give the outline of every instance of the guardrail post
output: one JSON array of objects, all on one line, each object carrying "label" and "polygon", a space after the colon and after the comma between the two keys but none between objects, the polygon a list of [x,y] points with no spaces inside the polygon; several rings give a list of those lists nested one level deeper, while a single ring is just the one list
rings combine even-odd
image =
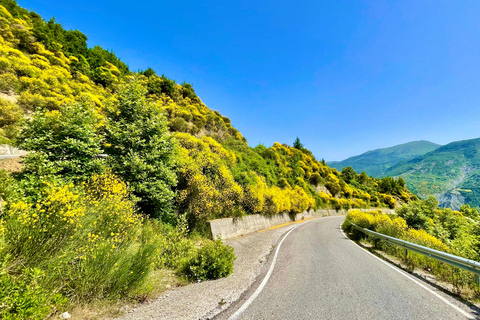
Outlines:
[{"label": "guardrail post", "polygon": [[479,274],[475,274],[475,283],[480,286],[480,278]]},{"label": "guardrail post", "polygon": [[405,249],[405,262],[408,262],[408,249]]}]

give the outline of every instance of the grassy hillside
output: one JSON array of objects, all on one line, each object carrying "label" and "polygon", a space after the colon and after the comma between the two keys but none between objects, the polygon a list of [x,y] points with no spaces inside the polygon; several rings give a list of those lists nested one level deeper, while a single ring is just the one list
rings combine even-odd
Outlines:
[{"label": "grassy hillside", "polygon": [[21,8],[12,0],[0,0],[0,142],[15,145],[28,152],[20,172],[0,171],[0,318],[19,317],[41,319],[69,308],[99,300],[145,299],[159,281],[150,281],[165,271],[188,280],[206,280],[225,276],[233,272],[233,250],[218,241],[207,240],[204,235],[208,220],[252,214],[273,215],[282,212],[296,213],[319,208],[337,208],[395,207],[416,197],[406,188],[403,179],[376,179],[349,169],[340,172],[319,161],[297,140],[293,147],[281,143],[251,147],[226,117],[206,107],[188,82],[180,84],[150,69],[134,73],[112,52],[98,46],[87,48],[87,37],[79,31],[66,30],[54,20],[45,21],[37,14]]},{"label": "grassy hillside", "polygon": [[351,157],[342,161],[328,163],[331,167],[340,170],[349,166],[358,172],[362,172],[364,171],[369,175],[376,177],[386,176],[386,170],[399,162],[409,160],[421,155],[423,155],[438,148],[440,145],[427,141],[416,141],[390,147],[372,150],[357,156]]},{"label": "grassy hillside", "polygon": [[440,205],[458,209],[462,203],[467,203],[473,206],[480,206],[480,170],[480,138],[450,143],[422,156],[406,162],[397,164],[386,171],[385,175],[400,176],[404,178],[410,190],[422,197],[426,197],[431,194],[436,195],[440,202]]}]

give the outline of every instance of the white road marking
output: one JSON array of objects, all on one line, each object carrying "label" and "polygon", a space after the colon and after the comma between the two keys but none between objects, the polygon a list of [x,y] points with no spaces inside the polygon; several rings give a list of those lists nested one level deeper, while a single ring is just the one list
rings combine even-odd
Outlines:
[{"label": "white road marking", "polygon": [[227,320],[234,320],[238,318],[251,304],[258,296],[261,292],[267,283],[273,272],[276,262],[278,254],[283,242],[292,231],[301,226],[313,221],[316,221],[317,219],[312,220],[308,221],[292,228],[291,230],[287,232],[278,245],[277,249],[276,249],[274,257],[269,269],[265,277],[259,286],[255,291],[241,307],[233,314]]},{"label": "white road marking", "polygon": [[340,226],[340,230],[344,236],[357,246],[359,248],[363,251],[369,254],[383,263],[399,273],[412,281],[432,294],[437,297],[445,303],[453,308],[469,319],[474,319],[475,317],[471,314],[465,311],[459,307],[453,304],[443,297],[434,291],[418,281],[407,274],[402,270],[394,266],[370,252],[364,249],[357,244],[345,235],[345,234],[342,229],[341,224]]}]

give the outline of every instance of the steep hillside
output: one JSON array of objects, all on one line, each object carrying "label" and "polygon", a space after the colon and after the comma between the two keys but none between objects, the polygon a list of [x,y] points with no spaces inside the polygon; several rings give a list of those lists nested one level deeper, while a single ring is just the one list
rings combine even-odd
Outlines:
[{"label": "steep hillside", "polygon": [[[5,143],[16,143],[26,149],[40,154],[56,168],[47,171],[60,173],[71,180],[81,173],[81,179],[85,179],[105,165],[129,183],[135,195],[141,198],[146,193],[138,179],[110,160],[105,163],[95,158],[95,153],[106,153],[112,160],[116,156],[128,157],[128,151],[110,143],[110,139],[117,144],[118,137],[109,131],[121,129],[115,128],[130,122],[146,116],[131,114],[135,108],[120,110],[126,98],[118,93],[122,90],[139,99],[140,112],[158,117],[157,112],[163,113],[169,130],[179,145],[179,153],[176,161],[176,180],[172,176],[163,187],[163,206],[147,206],[145,200],[139,202],[148,215],[158,217],[172,217],[187,213],[191,228],[201,227],[207,219],[255,213],[273,214],[283,211],[300,212],[304,210],[322,207],[343,208],[377,206],[393,207],[399,202],[408,201],[411,195],[400,182],[400,188],[379,188],[380,181],[350,172],[343,174],[319,161],[299,143],[296,148],[276,143],[268,148],[262,145],[252,148],[226,117],[206,107],[188,82],[180,84],[150,69],[134,73],[112,52],[98,46],[87,48],[87,37],[79,31],[64,30],[55,20],[45,21],[37,14],[21,8],[12,0],[0,0],[0,104],[0,139]],[[92,138],[85,141],[92,149],[77,160],[78,154],[64,155],[72,140],[61,141],[61,148],[49,147],[39,135],[47,134],[49,139],[57,138],[59,128],[68,132],[66,125],[72,118],[72,112],[86,112],[84,118],[70,126],[82,124],[95,131],[87,133]],[[119,132],[123,142],[151,129],[143,128],[126,135]],[[25,170],[32,172],[42,170],[38,162],[27,160],[36,166],[27,166]],[[56,160],[57,156],[77,163],[71,166]],[[34,118],[27,128],[22,127],[24,117]],[[145,166],[154,175],[152,164],[145,162]],[[48,133],[44,131],[55,127],[58,132]],[[131,154],[138,146],[130,144]],[[135,122],[128,126],[148,124]],[[138,165],[132,166],[130,170],[138,170]],[[70,152],[80,152],[76,146]],[[137,139],[151,139],[147,135]],[[85,172],[87,167],[94,171]],[[90,115],[89,107],[95,115]]]},{"label": "steep hillside", "polygon": [[14,145],[28,153],[21,163],[2,165],[0,175],[0,318],[17,318],[40,319],[56,317],[65,310],[104,300],[133,299],[137,302],[147,300],[151,292],[161,292],[170,281],[175,286],[173,274],[195,282],[227,276],[233,271],[234,249],[205,237],[208,220],[252,214],[274,215],[281,212],[296,213],[319,208],[340,208],[395,207],[416,198],[405,186],[403,179],[373,178],[349,168],[340,172],[319,161],[297,139],[293,147],[275,142],[270,148],[263,145],[251,147],[225,116],[206,107],[188,82],[180,84],[150,69],[134,73],[112,52],[98,46],[87,48],[87,37],[79,31],[66,30],[54,20],[45,21],[37,14],[21,8],[12,0],[0,0],[0,144]]},{"label": "steep hillside", "polygon": [[339,170],[349,166],[358,172],[366,172],[369,176],[379,177],[386,176],[385,171],[392,166],[402,161],[409,160],[434,150],[440,146],[436,144],[428,141],[415,141],[391,147],[372,150],[357,156],[351,157],[342,161],[334,162],[328,162],[328,165]]},{"label": "steep hillside", "polygon": [[480,206],[480,139],[468,140],[453,142],[424,155],[406,162],[400,163],[392,167],[385,172],[386,175],[395,176],[400,176],[404,178],[410,190],[422,197],[426,197],[431,194],[436,195],[442,207],[451,207],[455,209],[459,209],[461,204],[467,203],[473,206]]}]

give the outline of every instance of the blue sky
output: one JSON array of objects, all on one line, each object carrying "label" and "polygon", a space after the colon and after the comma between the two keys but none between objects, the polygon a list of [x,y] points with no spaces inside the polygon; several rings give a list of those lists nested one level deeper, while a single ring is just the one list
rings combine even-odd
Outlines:
[{"label": "blue sky", "polygon": [[318,159],[339,160],[374,149],[422,139],[441,144],[480,137],[480,4],[477,0],[395,1],[282,1],[166,1],[18,0],[19,5],[37,12],[46,20],[54,16],[66,29],[78,29],[87,35],[91,46],[98,44],[113,51],[134,70],[151,68],[179,82],[190,82],[206,105],[228,117],[253,146],[262,143],[269,146],[275,141],[292,144],[297,135]]}]

